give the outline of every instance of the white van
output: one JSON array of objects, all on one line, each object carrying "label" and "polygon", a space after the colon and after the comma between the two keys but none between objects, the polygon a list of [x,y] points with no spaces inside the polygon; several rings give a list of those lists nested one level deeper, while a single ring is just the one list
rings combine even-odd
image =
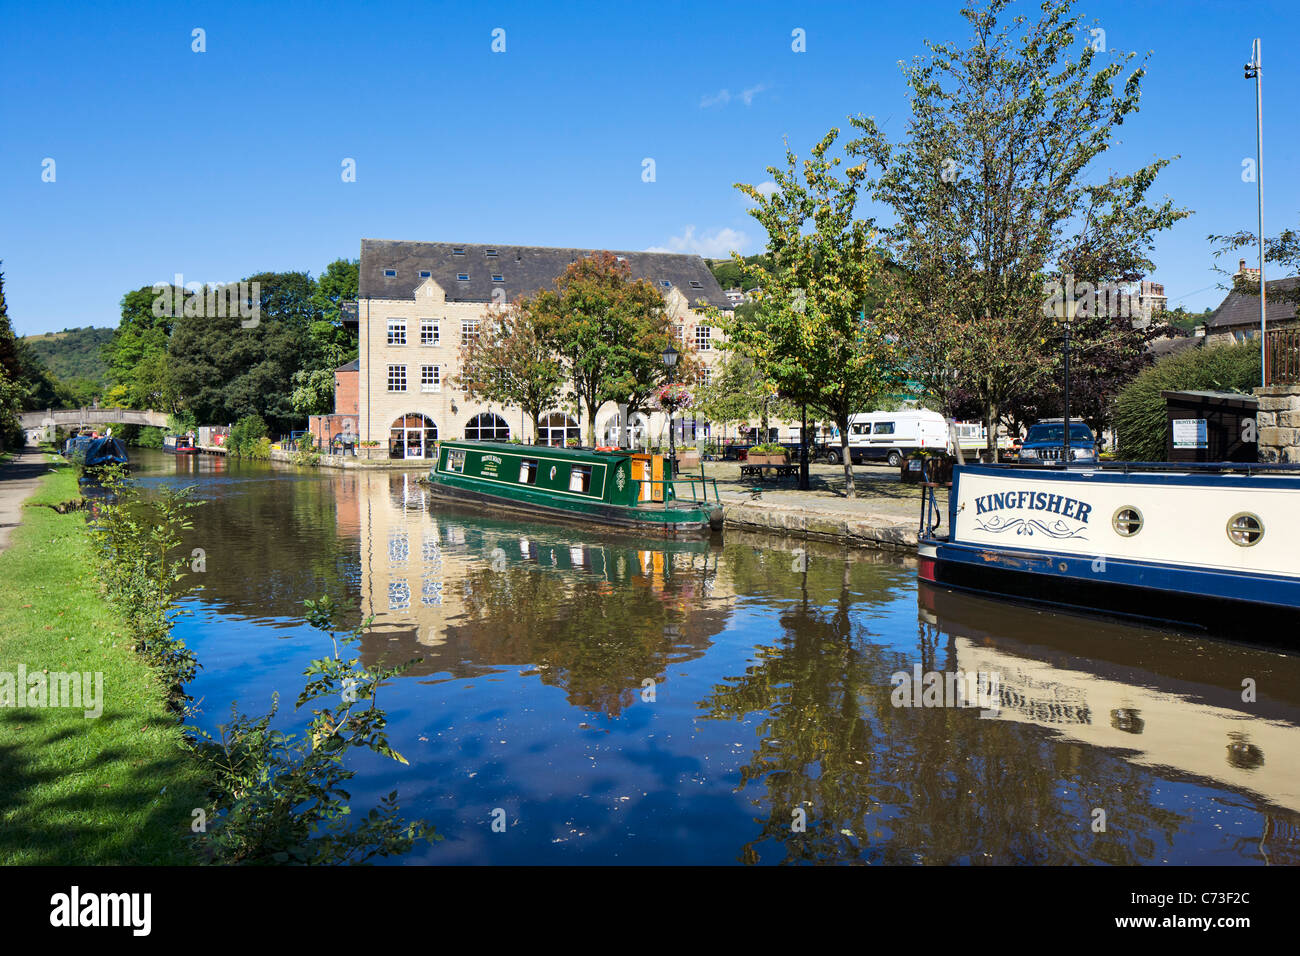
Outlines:
[{"label": "white van", "polygon": [[[937,412],[921,409],[909,409],[892,412],[873,412],[855,415],[850,418],[848,446],[854,463],[883,460],[896,468],[908,453],[917,449],[931,449],[946,450],[948,443],[948,431],[945,418]],[[828,451],[832,463],[840,462],[840,448],[833,445]]]}]

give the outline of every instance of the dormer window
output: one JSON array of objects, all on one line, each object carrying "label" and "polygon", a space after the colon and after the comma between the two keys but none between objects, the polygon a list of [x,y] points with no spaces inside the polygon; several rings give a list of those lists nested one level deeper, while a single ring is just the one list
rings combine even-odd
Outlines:
[{"label": "dormer window", "polygon": [[420,278],[427,279],[431,277],[431,272],[428,270],[421,270],[419,273]]},{"label": "dormer window", "polygon": [[491,281],[496,282],[504,282],[504,278],[502,274],[493,274],[491,277]]},{"label": "dormer window", "polygon": [[460,281],[467,281],[471,278],[468,273],[458,273],[457,278]]},{"label": "dormer window", "polygon": [[397,273],[395,269],[385,269],[384,272],[385,277],[396,277]]},{"label": "dormer window", "polygon": [[454,247],[452,251],[453,255],[460,256],[465,255],[465,249],[460,247]]},{"label": "dormer window", "polygon": [[702,283],[697,280],[689,280],[689,286],[693,289],[702,289]]},{"label": "dormer window", "polygon": [[495,249],[489,249],[484,252],[487,257],[497,257],[499,252]]}]

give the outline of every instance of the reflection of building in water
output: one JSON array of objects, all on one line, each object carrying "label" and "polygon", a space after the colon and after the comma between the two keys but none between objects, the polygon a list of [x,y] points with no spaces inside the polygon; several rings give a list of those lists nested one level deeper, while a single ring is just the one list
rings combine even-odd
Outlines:
[{"label": "reflection of building in water", "polygon": [[[1050,617],[1003,605],[1000,626],[978,618],[980,607],[995,603],[925,588],[921,596],[923,627],[933,628],[948,642],[950,666],[966,672],[996,673],[1002,695],[996,719],[1039,725],[1068,739],[1096,747],[1123,749],[1125,761],[1142,766],[1168,769],[1257,795],[1267,804],[1300,814],[1300,727],[1294,719],[1270,719],[1251,712],[1249,704],[1230,705],[1231,695],[1210,684],[1200,686],[1144,669],[1139,684],[1126,660],[1151,665],[1138,642],[1154,639],[1134,629],[1127,657],[1117,660],[1072,658],[1067,666],[1056,652],[1074,636],[1076,654],[1088,654],[1087,629],[1058,614]],[[1031,642],[1019,640],[1017,616],[1036,622]],[[1055,639],[1041,632],[1046,622],[1059,626]],[[1249,651],[1224,649],[1233,658]]]},{"label": "reflection of building in water", "polygon": [[607,672],[586,675],[591,685],[611,684],[591,692],[638,687],[644,677],[654,677],[671,661],[699,656],[725,624],[733,598],[718,579],[718,551],[705,542],[673,542],[603,537],[589,531],[496,518],[492,514],[431,509],[428,496],[414,474],[356,472],[355,498],[360,550],[361,614],[374,618],[362,652],[369,663],[381,658],[388,664],[423,657],[410,673],[470,677],[506,666],[565,667],[574,671],[590,666],[592,641],[611,654]]}]

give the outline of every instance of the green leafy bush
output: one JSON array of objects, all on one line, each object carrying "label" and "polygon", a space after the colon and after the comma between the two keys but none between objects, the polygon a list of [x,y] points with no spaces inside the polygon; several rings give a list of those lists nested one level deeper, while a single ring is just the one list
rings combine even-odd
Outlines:
[{"label": "green leafy bush", "polygon": [[188,562],[176,554],[181,542],[181,533],[192,526],[187,513],[200,503],[192,501],[193,486],[177,489],[163,486],[146,498],[120,466],[111,466],[100,472],[101,485],[109,492],[108,499],[98,505],[92,533],[100,546],[97,551],[99,577],[108,597],[124,617],[136,651],[162,676],[170,708],[182,713],[189,699],[183,687],[194,677],[198,667],[194,653],[172,634],[173,621],[181,612],[175,608],[175,599],[188,588],[180,588]]},{"label": "green leafy bush", "polygon": [[768,442],[752,446],[748,451],[748,455],[781,455],[786,453],[787,449],[782,445],[776,442]]},{"label": "green leafy bush", "polygon": [[359,644],[370,618],[350,632],[335,631],[335,606],[327,596],[316,602],[304,601],[308,623],[329,635],[333,653],[311,662],[304,673],[309,680],[297,699],[296,708],[313,705],[311,722],[304,734],[285,733],[270,726],[278,709],[278,694],[268,714],[252,719],[232,709],[232,722],[219,726],[219,738],[195,729],[190,742],[213,781],[211,819],[195,840],[206,861],[218,864],[335,864],[364,862],[374,857],[404,854],[419,840],[442,840],[428,823],[401,820],[394,790],[356,826],[349,826],[348,793],[342,787],[356,772],[344,768],[344,759],[353,749],[369,750],[404,764],[408,761],[389,745],[385,732],[387,717],[375,700],[384,682],[409,667],[366,669],[359,656],[343,659],[342,648]]},{"label": "green leafy bush", "polygon": [[317,449],[314,436],[306,434],[297,439],[293,459],[295,464],[302,466],[318,466],[321,459],[320,453]]},{"label": "green leafy bush", "polygon": [[1115,420],[1119,458],[1136,461],[1164,461],[1166,456],[1167,424],[1166,404],[1161,391],[1211,390],[1248,394],[1260,383],[1261,368],[1258,342],[1239,345],[1202,346],[1165,357],[1141,373],[1121,391],[1117,400]]},{"label": "green leafy bush", "polygon": [[[240,419],[231,429],[226,441],[227,454],[242,458],[270,458],[270,444],[266,422],[259,415],[253,414]],[[262,444],[265,443],[264,454]]]}]

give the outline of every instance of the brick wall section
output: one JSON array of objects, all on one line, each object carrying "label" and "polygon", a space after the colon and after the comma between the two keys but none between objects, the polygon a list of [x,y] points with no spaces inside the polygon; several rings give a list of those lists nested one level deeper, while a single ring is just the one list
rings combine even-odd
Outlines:
[{"label": "brick wall section", "polygon": [[334,413],[338,415],[357,415],[359,410],[358,389],[359,373],[357,369],[335,370]]},{"label": "brick wall section", "polygon": [[1257,414],[1259,461],[1266,462],[1300,463],[1300,385],[1280,385],[1254,388],[1253,393],[1259,400],[1259,410]]}]

